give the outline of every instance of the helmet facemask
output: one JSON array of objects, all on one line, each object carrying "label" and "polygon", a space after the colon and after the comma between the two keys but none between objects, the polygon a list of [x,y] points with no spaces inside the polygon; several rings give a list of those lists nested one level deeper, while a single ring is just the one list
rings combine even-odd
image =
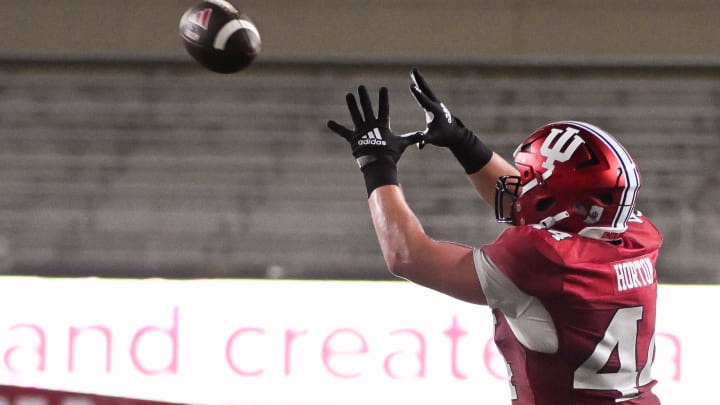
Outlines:
[{"label": "helmet facemask", "polygon": [[499,177],[496,184],[495,205],[495,214],[497,222],[511,224],[515,222],[515,204],[520,192],[521,176],[510,176],[508,175]]}]

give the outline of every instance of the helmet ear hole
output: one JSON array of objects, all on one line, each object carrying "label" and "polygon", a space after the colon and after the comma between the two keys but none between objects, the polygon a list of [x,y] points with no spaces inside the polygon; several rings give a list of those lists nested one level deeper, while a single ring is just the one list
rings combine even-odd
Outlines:
[{"label": "helmet ear hole", "polygon": [[594,197],[601,202],[606,205],[610,205],[613,204],[613,195],[609,193],[602,193],[604,194],[599,194]]},{"label": "helmet ear hole", "polygon": [[535,206],[536,211],[541,212],[542,212],[548,209],[554,204],[555,200],[553,197],[546,197],[541,199],[536,203],[536,208]]}]

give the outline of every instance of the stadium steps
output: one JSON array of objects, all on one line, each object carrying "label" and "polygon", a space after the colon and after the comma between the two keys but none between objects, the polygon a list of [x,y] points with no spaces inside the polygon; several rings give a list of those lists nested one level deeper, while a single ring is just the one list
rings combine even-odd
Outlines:
[{"label": "stadium steps", "polygon": [[[425,118],[407,91],[407,74],[383,78],[381,74],[329,69],[288,75],[248,72],[241,77],[176,75],[171,72],[0,73],[0,227],[6,239],[8,272],[39,271],[75,274],[162,276],[265,276],[271,268],[276,276],[387,277],[370,221],[362,178],[346,144],[324,127],[328,118],[349,124],[343,95],[362,82],[373,88],[385,83],[391,90],[392,126],[398,133],[423,128]],[[528,133],[546,122],[571,118],[594,122],[617,136],[632,151],[644,173],[645,185],[640,195],[641,206],[666,232],[666,253],[661,264],[671,279],[703,271],[707,278],[717,274],[718,225],[707,231],[702,224],[716,224],[719,176],[707,167],[720,167],[720,115],[720,85],[711,79],[484,77],[476,73],[455,77],[425,72],[435,91],[457,116],[507,158]],[[400,162],[400,179],[407,195],[431,236],[476,244],[492,241],[500,228],[493,220],[492,210],[474,194],[460,168],[446,151],[430,147],[422,151],[411,147]]]}]

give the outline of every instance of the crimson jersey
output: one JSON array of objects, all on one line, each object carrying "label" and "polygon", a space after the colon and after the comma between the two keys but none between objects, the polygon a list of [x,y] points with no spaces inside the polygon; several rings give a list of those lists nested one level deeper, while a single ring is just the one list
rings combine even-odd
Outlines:
[{"label": "crimson jersey", "polygon": [[619,243],[615,244],[557,231],[528,226],[509,227],[491,244],[475,250],[475,264],[484,291],[495,318],[495,341],[509,367],[512,398],[515,405],[584,405],[620,403],[638,405],[656,405],[660,400],[650,391],[655,382],[650,375],[654,352],[655,309],[657,288],[655,264],[662,238],[657,229],[645,217],[633,217]]}]

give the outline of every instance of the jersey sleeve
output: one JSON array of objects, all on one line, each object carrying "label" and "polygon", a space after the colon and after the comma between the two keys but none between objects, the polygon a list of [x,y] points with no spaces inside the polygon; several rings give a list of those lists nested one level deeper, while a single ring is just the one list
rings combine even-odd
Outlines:
[{"label": "jersey sleeve", "polygon": [[474,249],[473,255],[477,274],[489,307],[501,311],[507,319],[509,326],[520,343],[528,349],[544,353],[554,353],[558,347],[558,336],[550,314],[537,297],[527,294],[519,289],[492,261],[481,249]]},{"label": "jersey sleeve", "polygon": [[527,307],[532,297],[519,289],[512,280],[507,277],[481,249],[474,249],[473,255],[476,271],[489,307],[500,309],[509,317],[515,317]]}]

